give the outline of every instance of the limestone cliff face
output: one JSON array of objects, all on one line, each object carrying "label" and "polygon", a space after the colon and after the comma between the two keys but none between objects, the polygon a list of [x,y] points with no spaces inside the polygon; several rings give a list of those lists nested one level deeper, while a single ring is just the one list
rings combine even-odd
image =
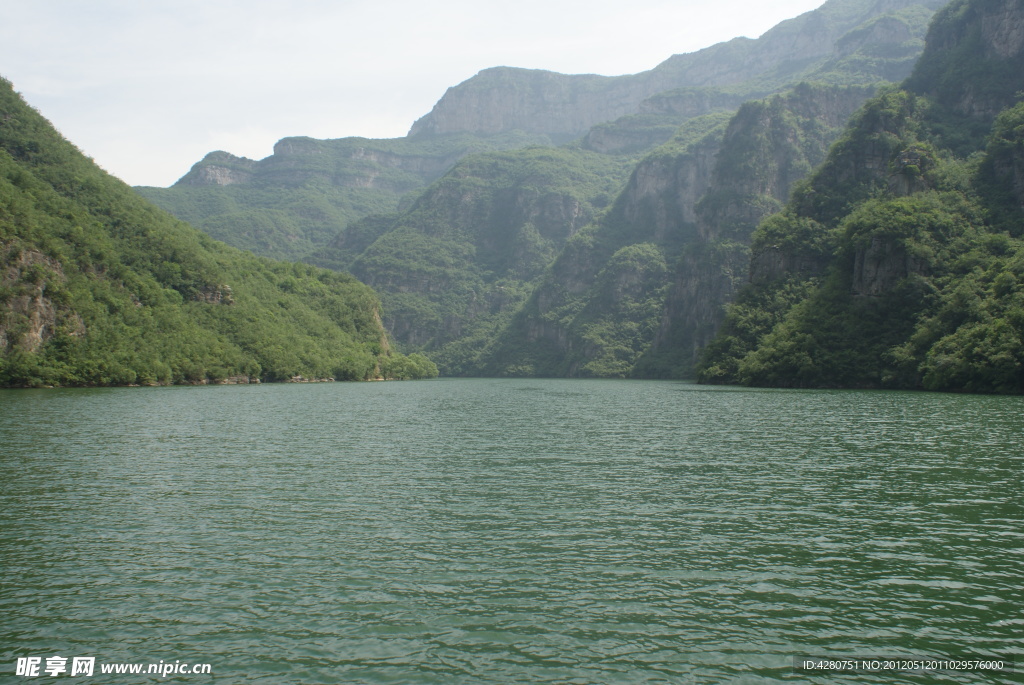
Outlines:
[{"label": "limestone cliff face", "polygon": [[623,77],[608,77],[592,75],[567,75],[554,72],[506,67],[495,67],[484,70],[464,83],[449,89],[429,114],[413,123],[409,137],[432,136],[461,132],[490,135],[513,130],[547,134],[556,139],[568,140],[600,122],[612,120],[632,111],[636,101],[647,94]]},{"label": "limestone cliff face", "polygon": [[387,149],[389,141],[377,141],[359,138],[321,140],[303,137],[284,138],[274,145],[273,155],[258,161],[239,157],[221,151],[210,153],[174,185],[181,186],[221,186],[258,184],[282,186],[298,186],[312,180],[319,180],[335,187],[379,189],[402,193],[436,179],[453,165],[466,152],[462,145],[431,154],[415,150]]},{"label": "limestone cliff face", "polygon": [[650,357],[665,356],[671,360],[670,374],[684,376],[692,375],[690,370],[699,357],[701,351],[714,337],[723,319],[725,305],[733,300],[738,289],[745,283],[749,262],[748,252],[741,245],[713,253],[699,249],[688,251],[681,256],[663,306],[657,332],[648,353]]},{"label": "limestone cliff face", "polygon": [[208,154],[199,162],[194,165],[190,171],[178,181],[176,185],[185,186],[225,186],[239,184],[246,184],[252,181],[258,164],[255,160],[236,156],[223,151],[216,151]]},{"label": "limestone cliff face", "polygon": [[928,34],[926,48],[908,84],[910,89],[933,97],[968,117],[990,121],[1003,109],[1011,105],[1016,99],[1015,76],[1024,70],[1024,3],[1020,0],[993,0],[982,3],[954,0],[939,13]]},{"label": "limestone cliff face", "polygon": [[[929,13],[944,4],[944,0],[878,0],[874,2],[831,0],[822,7],[780,24],[756,40],[739,38],[689,54],[675,55],[648,72],[627,76],[568,75],[545,71],[499,67],[485,70],[447,91],[431,112],[414,123],[408,135],[412,138],[458,132],[486,134],[515,130],[547,134],[557,139],[570,139],[582,135],[597,124],[646,111],[645,101],[659,93],[682,88],[731,86],[759,78],[777,79],[783,72],[793,79],[819,62],[837,57],[836,44],[841,37],[877,16],[917,5]],[[849,53],[868,43],[895,41],[902,44],[907,39],[905,26],[895,19],[849,39],[842,47]]]},{"label": "limestone cliff face", "polygon": [[701,194],[689,199],[697,236],[683,249],[666,298],[659,328],[649,356],[665,355],[672,358],[676,373],[685,373],[696,361],[701,349],[711,341],[724,318],[725,308],[751,272],[756,279],[774,278],[793,268],[814,268],[803,255],[791,255],[769,248],[755,253],[752,263],[748,251],[752,233],[762,219],[783,206],[793,186],[824,158],[830,144],[836,139],[850,116],[873,91],[870,87],[827,88],[802,85],[786,95],[744,105],[728,125]]},{"label": "limestone cliff face", "polygon": [[727,238],[748,242],[752,229],[767,215],[779,209],[788,198],[794,185],[822,161],[829,146],[836,139],[849,118],[874,90],[871,86],[825,88],[802,84],[786,95],[746,104],[736,115],[723,139],[723,152],[719,156],[711,182],[712,190],[702,197],[698,208],[700,234],[707,241]]},{"label": "limestone cliff face", "polygon": [[640,162],[623,193],[623,217],[631,227],[645,227],[647,233],[642,239],[662,243],[681,243],[693,239],[698,219],[697,204],[711,185],[715,162],[721,143],[720,135],[710,135],[678,156],[655,156]]},{"label": "limestone cliff face", "polygon": [[1019,0],[1005,0],[994,4],[980,16],[981,35],[988,56],[1005,60],[1019,57],[1024,50],[1024,24],[1019,20],[1024,12],[1024,4]]},{"label": "limestone cliff face", "polygon": [[[516,374],[518,369],[530,369],[530,373],[577,376],[604,375],[628,376],[639,352],[635,348],[646,345],[652,335],[668,273],[665,263],[665,251],[695,238],[695,202],[707,189],[721,135],[719,130],[688,146],[679,154],[653,154],[637,165],[611,211],[600,224],[567,243],[519,316],[518,326],[509,338],[546,352],[547,360],[522,363],[518,356],[500,349],[489,362],[488,373]],[[636,326],[627,345],[620,345],[598,330],[613,329],[617,325]],[[573,312],[568,317],[559,312]]]},{"label": "limestone cliff face", "polygon": [[988,152],[992,171],[991,184],[993,188],[1004,187],[1014,199],[1018,208],[1024,212],[1024,131],[1015,128],[1006,132],[994,141]]},{"label": "limestone cliff face", "polygon": [[30,353],[36,353],[59,329],[74,337],[80,336],[86,332],[80,317],[54,302],[53,291],[67,280],[60,263],[36,250],[17,249],[14,244],[0,245],[0,262],[4,267],[0,274],[0,287],[11,293],[4,301],[0,301],[0,353],[5,353],[15,347]]},{"label": "limestone cliff face", "polygon": [[905,246],[897,241],[885,240],[879,237],[873,237],[869,243],[856,251],[853,271],[852,292],[857,295],[868,296],[878,296],[890,290],[910,274],[920,274],[924,272],[924,262],[908,253]]}]

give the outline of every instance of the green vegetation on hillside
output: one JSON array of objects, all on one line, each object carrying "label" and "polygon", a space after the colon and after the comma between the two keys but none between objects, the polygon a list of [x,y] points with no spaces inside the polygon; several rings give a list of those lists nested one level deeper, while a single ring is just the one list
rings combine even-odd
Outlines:
[{"label": "green vegetation on hillside", "polygon": [[[921,50],[927,21],[941,0],[903,0],[882,5],[864,0],[831,0],[817,10],[783,23],[758,40],[739,39],[688,55],[677,55],[647,73],[611,78],[504,68],[488,70],[451,90],[404,140],[287,138],[277,144],[274,155],[258,162],[213,152],[171,189],[140,189],[145,194],[219,238],[264,255],[300,257],[307,263],[350,272],[382,294],[384,323],[402,350],[428,352],[447,374],[558,375],[674,377],[691,375],[698,352],[712,337],[748,267],[750,234],[761,218],[784,207],[791,188],[820,162],[851,111],[883,80],[905,78]],[[630,112],[617,120],[596,124],[580,139],[555,148],[549,142],[569,140],[611,112]],[[512,151],[479,153],[485,146]]]},{"label": "green vegetation on hillside", "polygon": [[273,156],[259,161],[238,158],[224,152],[211,152],[171,188],[140,187],[136,189],[149,200],[215,238],[259,255],[276,259],[300,260],[326,245],[351,223],[366,216],[397,211],[405,195],[420,191],[467,154],[545,143],[547,138],[514,132],[485,138],[464,133],[420,140],[348,138],[321,141],[309,138],[287,138],[276,144]]},{"label": "green vegetation on hillside", "polygon": [[388,374],[397,377],[437,375],[425,358],[407,359],[392,354],[379,318],[377,295],[351,277],[305,265],[274,262],[221,244],[151,205],[121,182],[106,174],[65,140],[4,81],[0,85],[0,297],[0,386],[156,384],[219,381],[232,377],[284,380],[296,376],[353,380]]},{"label": "green vegetation on hillside", "polygon": [[482,355],[480,365],[487,374],[618,377],[683,377],[692,375],[696,350],[712,337],[721,317],[718,313],[746,271],[749,238],[759,219],[781,207],[793,185],[822,160],[848,114],[873,91],[871,86],[829,86],[802,84],[786,93],[746,104],[734,115],[720,113],[693,119],[679,129],[674,138],[645,157],[611,209],[571,239],[525,305]]},{"label": "green vegetation on hillside", "polygon": [[[318,263],[331,258],[382,294],[387,327],[408,350],[428,350],[448,374],[466,373],[480,348],[526,298],[533,282],[558,254],[567,240],[597,215],[616,193],[630,167],[628,158],[601,155],[577,148],[538,147],[515,151],[467,156],[450,172],[430,187],[406,213],[392,217],[386,224],[378,218],[355,225],[355,237],[343,233],[338,248],[317,252]],[[376,238],[356,254],[346,248],[358,241],[365,225],[367,238]]]},{"label": "green vegetation on hillside", "polygon": [[[877,387],[1005,393],[1024,393],[1024,181],[1024,103],[1015,103],[1024,87],[1021,54],[993,49],[985,17],[1006,11],[1024,21],[1018,10],[992,0],[957,0],[937,16],[924,58],[903,89],[889,89],[867,105],[812,179],[799,188],[784,212],[763,223],[755,236],[753,282],[738,297],[718,338],[706,350],[699,378],[704,381],[803,387]],[[1001,75],[997,80],[981,76],[978,63]]]}]

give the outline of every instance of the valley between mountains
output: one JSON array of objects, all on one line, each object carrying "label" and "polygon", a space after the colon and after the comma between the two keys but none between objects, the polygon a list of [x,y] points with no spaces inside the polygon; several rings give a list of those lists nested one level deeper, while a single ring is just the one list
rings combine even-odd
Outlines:
[{"label": "valley between mountains", "polygon": [[[1024,3],[1014,0],[829,0],[818,9],[781,23],[757,39],[740,38],[667,60],[643,73],[612,77],[493,67],[452,88],[401,139],[282,139],[262,161],[212,151],[170,188],[121,188],[61,147],[43,123],[3,128],[6,174],[1,382],[7,385],[200,382],[226,378],[500,376],[679,378],[768,386],[896,388],[1011,393],[1024,391],[1024,104]],[[29,120],[12,94],[6,105],[7,122]]]}]

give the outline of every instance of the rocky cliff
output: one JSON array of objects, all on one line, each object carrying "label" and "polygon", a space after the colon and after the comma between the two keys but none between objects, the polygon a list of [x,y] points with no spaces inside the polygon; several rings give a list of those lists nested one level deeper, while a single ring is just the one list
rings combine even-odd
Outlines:
[{"label": "rocky cliff", "polygon": [[1024,393],[1024,303],[1018,283],[1024,264],[1024,215],[1016,161],[1024,128],[1024,105],[1018,101],[1024,88],[1024,45],[1018,28],[1024,24],[1024,4],[1016,0],[955,0],[937,15],[928,34],[928,46],[913,74],[900,88],[886,88],[861,110],[820,168],[796,190],[784,210],[763,222],[754,235],[750,282],[738,292],[736,302],[701,362],[701,380],[804,387],[892,387],[985,392]]},{"label": "rocky cliff", "polygon": [[[928,13],[943,5],[943,0],[831,0],[818,9],[781,23],[757,39],[739,38],[692,53],[674,56],[647,72],[626,76],[567,75],[544,71],[501,67],[484,70],[469,80],[449,89],[428,114],[413,124],[408,136],[414,138],[457,132],[488,134],[516,130],[546,134],[555,139],[568,140],[582,135],[598,124],[645,111],[645,101],[660,93],[676,89],[734,87],[751,99],[822,70],[823,66],[870,46],[876,62],[883,54],[899,63],[886,78],[904,78],[912,66],[924,28],[919,16],[915,22],[897,14],[912,7]],[[887,54],[882,45],[892,48]]]},{"label": "rocky cliff", "polygon": [[708,117],[702,129],[692,121],[687,132],[638,164],[611,211],[600,222],[568,243],[517,318],[487,355],[483,368],[489,373],[561,375],[688,375],[701,348],[713,337],[724,315],[724,308],[747,275],[749,237],[761,218],[783,206],[792,186],[819,162],[851,113],[871,94],[871,87],[804,86],[784,95],[744,105],[733,118]]},{"label": "rocky cliff", "polygon": [[59,332],[74,338],[82,336],[85,330],[81,317],[60,301],[67,279],[60,262],[37,250],[18,248],[16,241],[0,243],[0,264],[4,265],[0,277],[0,292],[5,292],[5,303],[0,309],[0,352],[18,349],[37,354],[43,346]]}]

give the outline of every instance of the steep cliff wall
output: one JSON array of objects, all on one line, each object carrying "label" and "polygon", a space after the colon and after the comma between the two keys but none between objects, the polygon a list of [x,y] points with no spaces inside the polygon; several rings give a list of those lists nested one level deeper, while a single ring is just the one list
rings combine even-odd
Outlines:
[{"label": "steep cliff wall", "polygon": [[640,162],[610,212],[569,242],[517,317],[486,355],[483,368],[489,374],[687,376],[700,350],[714,335],[735,292],[746,279],[750,236],[760,219],[781,207],[794,184],[823,158],[848,117],[872,93],[871,87],[834,87],[802,85],[786,95],[744,105],[734,117],[714,116],[692,122],[677,138]]},{"label": "steep cliff wall", "polygon": [[1021,0],[989,0],[985,2],[973,2],[969,0],[954,0],[937,17],[928,35],[928,44],[913,74],[907,81],[908,90],[931,97],[960,114],[973,119],[991,122],[997,113],[1015,101],[1017,76],[1024,67],[1024,32],[1020,20],[1022,9]]},{"label": "steep cliff wall", "polygon": [[43,345],[59,332],[76,339],[86,332],[81,317],[62,302],[67,280],[61,263],[37,250],[21,248],[13,241],[6,244],[0,243],[0,265],[4,266],[0,274],[0,290],[4,295],[0,305],[0,356],[17,349],[30,353],[38,353]]},{"label": "steep cliff wall", "polygon": [[482,355],[478,366],[483,373],[501,375],[626,376],[654,335],[668,280],[668,257],[697,235],[694,206],[706,189],[728,115],[711,115],[688,122],[674,139],[639,163],[608,213],[570,239],[519,312]]},{"label": "steep cliff wall", "polygon": [[[780,209],[788,198],[793,187],[821,161],[851,115],[872,93],[871,87],[825,87],[803,84],[788,94],[745,105],[730,122],[705,191],[692,205],[698,234],[681,252],[663,308],[659,330],[637,371],[645,375],[690,375],[702,349],[712,340],[725,317],[725,308],[746,280],[750,262],[748,248],[754,230],[763,218]],[[764,262],[773,252],[757,253],[758,269],[771,268]]]}]

